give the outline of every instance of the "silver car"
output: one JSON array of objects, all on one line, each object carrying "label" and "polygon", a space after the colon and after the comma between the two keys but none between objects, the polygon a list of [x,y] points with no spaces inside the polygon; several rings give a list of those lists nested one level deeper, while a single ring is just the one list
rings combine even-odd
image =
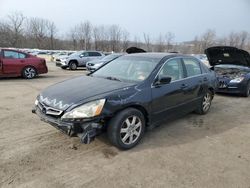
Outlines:
[{"label": "silver car", "polygon": [[65,69],[69,67],[70,70],[75,70],[79,67],[86,67],[86,63],[89,61],[95,60],[98,59],[102,59],[105,55],[103,53],[95,51],[78,51],[80,52],[76,52],[69,56],[64,58],[59,61],[56,62],[56,66],[58,66],[62,68],[63,69]]}]

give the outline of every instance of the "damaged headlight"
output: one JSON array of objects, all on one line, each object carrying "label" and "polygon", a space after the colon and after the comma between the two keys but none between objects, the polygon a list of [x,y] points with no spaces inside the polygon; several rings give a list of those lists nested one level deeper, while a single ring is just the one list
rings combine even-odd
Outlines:
[{"label": "damaged headlight", "polygon": [[69,112],[65,113],[61,118],[62,119],[70,119],[87,118],[94,117],[100,115],[101,113],[106,100],[105,99],[101,99],[99,100],[93,101],[80,106],[75,108]]},{"label": "damaged headlight", "polygon": [[244,77],[238,77],[233,79],[229,82],[232,83],[239,83],[243,81],[244,79]]}]

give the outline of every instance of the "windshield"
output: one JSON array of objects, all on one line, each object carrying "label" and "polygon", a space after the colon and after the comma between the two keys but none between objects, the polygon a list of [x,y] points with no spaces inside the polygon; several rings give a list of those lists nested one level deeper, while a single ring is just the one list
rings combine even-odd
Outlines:
[{"label": "windshield", "polygon": [[155,67],[159,61],[159,59],[157,58],[144,57],[128,56],[123,56],[119,58],[118,58],[106,65],[101,68],[92,74],[92,76],[94,76],[106,78],[112,78],[113,80],[117,80],[131,82],[140,82],[144,80],[148,77]]}]

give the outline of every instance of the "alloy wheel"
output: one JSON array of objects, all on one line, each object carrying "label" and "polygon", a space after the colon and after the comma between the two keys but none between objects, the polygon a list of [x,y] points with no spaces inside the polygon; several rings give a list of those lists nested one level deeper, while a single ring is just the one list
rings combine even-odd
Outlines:
[{"label": "alloy wheel", "polygon": [[209,109],[211,105],[211,102],[212,98],[210,94],[211,93],[208,93],[204,96],[202,106],[204,112],[207,112]]},{"label": "alloy wheel", "polygon": [[35,77],[36,74],[36,70],[35,72],[34,68],[29,67],[25,69],[24,72],[26,78],[30,79],[34,77]]},{"label": "alloy wheel", "polygon": [[121,129],[120,128],[120,133],[121,139],[124,144],[128,145],[132,144],[137,141],[137,140],[140,136],[142,128],[142,123],[139,117],[134,115],[129,117],[123,122]]}]

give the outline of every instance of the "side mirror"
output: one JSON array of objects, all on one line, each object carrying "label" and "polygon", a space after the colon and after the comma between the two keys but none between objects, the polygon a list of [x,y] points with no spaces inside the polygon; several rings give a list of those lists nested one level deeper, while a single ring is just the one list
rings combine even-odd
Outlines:
[{"label": "side mirror", "polygon": [[157,86],[168,84],[171,82],[171,77],[163,76],[158,76],[158,78],[156,82],[155,83],[156,87]]},{"label": "side mirror", "polygon": [[81,58],[85,56],[82,54],[78,56]]}]

